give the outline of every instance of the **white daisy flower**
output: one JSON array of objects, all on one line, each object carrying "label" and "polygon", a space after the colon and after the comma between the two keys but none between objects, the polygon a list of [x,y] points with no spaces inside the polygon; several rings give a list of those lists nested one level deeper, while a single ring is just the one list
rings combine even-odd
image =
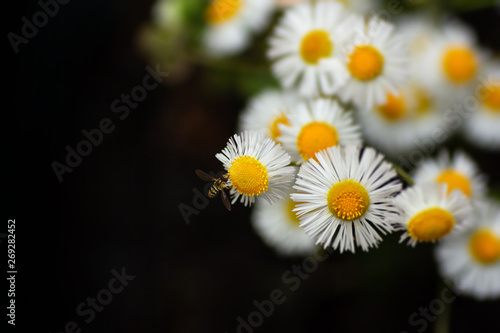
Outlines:
[{"label": "white daisy flower", "polygon": [[216,154],[216,158],[221,161],[228,174],[228,180],[227,185],[231,188],[230,192],[233,204],[239,199],[245,206],[252,205],[255,201],[255,197],[261,196],[271,203],[285,198],[287,190],[294,181],[294,168],[290,165],[290,157],[279,144],[268,138],[262,132],[252,131],[246,131],[239,135],[235,134],[233,138],[230,138],[226,147],[222,151],[222,153]]},{"label": "white daisy flower", "polygon": [[357,118],[362,128],[365,140],[387,155],[394,155],[406,152],[417,146],[420,140],[428,140],[433,134],[436,128],[440,128],[444,134],[447,128],[444,123],[442,113],[439,108],[440,100],[430,92],[425,89],[414,82],[411,82],[398,89],[397,95],[390,92],[386,92],[386,102],[382,104],[376,105],[367,112],[359,112]]},{"label": "white daisy flower", "polygon": [[[311,255],[315,248],[315,242],[299,226],[300,221],[293,210],[297,204],[288,197],[286,199],[272,204],[262,200],[257,201],[253,209],[251,217],[252,224],[255,230],[267,245],[273,248],[280,254],[284,256],[295,256],[293,255],[304,256]],[[289,188],[288,195],[293,191],[292,187]],[[297,167],[294,168],[298,171]]]},{"label": "white daisy flower", "polygon": [[203,37],[203,42],[208,52],[215,56],[220,56],[233,55],[243,50],[249,44],[252,32],[257,32],[264,29],[269,21],[274,7],[273,0],[212,0],[207,6],[205,12],[205,20],[207,24]]},{"label": "white daisy flower", "polygon": [[300,225],[310,237],[316,239],[316,243],[328,247],[339,248],[341,253],[348,250],[354,253],[356,244],[366,251],[371,247],[376,247],[382,239],[380,235],[394,231],[392,225],[388,222],[395,213],[395,209],[392,205],[392,197],[401,190],[402,184],[397,178],[397,174],[389,163],[384,160],[384,156],[378,153],[372,148],[363,149],[359,146],[350,145],[343,147],[331,147],[316,154],[316,159],[311,159],[300,168],[294,188],[298,191],[291,194],[291,198],[298,203],[295,210],[301,221]]},{"label": "white daisy flower", "polygon": [[439,269],[442,276],[453,281],[458,290],[479,300],[500,298],[500,207],[498,203],[487,201],[474,203],[474,217],[475,223],[469,228],[443,240],[436,249],[436,257],[439,265]]},{"label": "white daisy flower", "polygon": [[465,123],[464,131],[469,141],[485,149],[492,150],[500,150],[500,62],[496,61],[485,65],[483,78],[487,80],[480,79],[481,83],[480,88],[476,90],[476,95],[478,102],[477,109],[473,112],[471,116]]},{"label": "white daisy flower", "polygon": [[311,158],[314,158],[315,154],[321,150],[338,145],[344,145],[349,143],[356,144],[361,144],[362,140],[359,126],[354,124],[352,112],[346,111],[335,101],[328,99],[317,99],[311,101],[305,102],[292,109],[289,115],[289,125],[279,125],[282,134],[277,140],[282,143],[284,148],[291,156],[293,162],[301,163]]},{"label": "white daisy flower", "polygon": [[339,90],[339,97],[344,101],[350,101],[364,109],[369,109],[375,104],[383,104],[386,100],[386,91],[396,93],[396,88],[403,85],[407,79],[407,69],[409,62],[406,46],[401,36],[394,33],[394,26],[375,16],[365,21],[361,18],[352,21],[355,34],[344,46],[344,60],[349,73],[349,78],[346,84]]},{"label": "white daisy flower", "polygon": [[454,191],[447,195],[447,185],[443,184],[429,183],[419,185],[415,185],[406,189],[393,200],[394,205],[397,209],[399,214],[392,222],[398,230],[405,230],[405,233],[400,237],[400,243],[409,238],[408,244],[414,246],[419,242],[434,242],[441,239],[454,231],[463,229],[470,221],[471,206],[469,200],[459,191]]},{"label": "white daisy flower", "polygon": [[417,63],[415,61],[413,73],[417,80],[433,91],[439,91],[441,95],[446,96],[450,94],[457,97],[457,94],[464,94],[469,92],[479,72],[483,56],[476,45],[476,39],[474,33],[467,27],[457,22],[449,22],[443,24],[440,29],[436,29],[431,44],[425,51]]},{"label": "white daisy flower", "polygon": [[309,97],[316,96],[321,94],[330,95],[336,92],[345,82],[348,76],[346,69],[341,60],[341,46],[345,39],[349,38],[352,33],[349,22],[352,20],[352,16],[348,14],[340,3],[319,1],[299,4],[287,9],[274,31],[269,41],[270,45],[268,56],[273,63],[272,70],[274,74],[285,88],[289,89],[296,88],[301,95]]},{"label": "white daisy flower", "polygon": [[240,114],[238,122],[238,127],[240,131],[249,130],[263,130],[271,139],[276,140],[281,134],[278,124],[289,125],[288,115],[291,109],[303,100],[293,92],[286,92],[272,89],[268,89],[260,93],[249,101],[244,111]]},{"label": "white daisy flower", "polygon": [[475,162],[467,155],[461,151],[456,151],[452,158],[447,150],[442,150],[437,158],[424,160],[416,169],[413,178],[416,184],[435,183],[447,184],[449,193],[455,190],[460,190],[466,197],[476,199],[484,196],[487,189],[485,176],[481,174]]}]

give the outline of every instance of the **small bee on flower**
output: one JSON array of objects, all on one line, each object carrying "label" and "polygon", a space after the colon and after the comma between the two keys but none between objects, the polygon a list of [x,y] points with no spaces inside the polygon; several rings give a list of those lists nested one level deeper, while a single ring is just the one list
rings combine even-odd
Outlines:
[{"label": "small bee on flower", "polygon": [[227,171],[228,177],[227,185],[231,188],[230,192],[233,204],[239,199],[245,206],[254,204],[256,197],[262,197],[271,203],[277,200],[283,200],[286,196],[287,190],[292,184],[294,180],[294,168],[290,165],[290,156],[285,152],[281,146],[261,132],[255,131],[245,131],[241,135],[235,134],[228,142],[226,148],[223,149],[221,153],[216,154],[216,158],[220,160]]}]

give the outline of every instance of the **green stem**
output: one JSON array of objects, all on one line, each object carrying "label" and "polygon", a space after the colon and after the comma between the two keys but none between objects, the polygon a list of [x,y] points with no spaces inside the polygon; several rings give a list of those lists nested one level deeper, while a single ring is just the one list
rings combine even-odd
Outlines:
[{"label": "green stem", "polygon": [[409,176],[407,172],[406,172],[400,167],[395,164],[393,164],[393,166],[397,172],[400,177],[409,185],[411,186],[415,184],[414,183],[413,179]]},{"label": "green stem", "polygon": [[[449,333],[450,331],[450,320],[451,308],[453,303],[451,302],[446,304],[442,313],[438,315],[435,323],[434,330],[435,333]],[[441,291],[446,288],[447,288],[441,280],[437,294],[437,298],[441,297]]]}]

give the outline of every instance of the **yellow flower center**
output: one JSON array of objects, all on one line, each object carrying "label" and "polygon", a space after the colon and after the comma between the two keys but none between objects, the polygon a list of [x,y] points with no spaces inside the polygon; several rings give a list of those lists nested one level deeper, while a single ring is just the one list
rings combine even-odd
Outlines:
[{"label": "yellow flower center", "polygon": [[289,222],[295,226],[297,227],[299,226],[300,220],[297,216],[295,212],[293,211],[298,203],[297,203],[290,199],[286,199],[288,200],[287,210],[288,209],[289,218]]},{"label": "yellow flower center", "polygon": [[407,225],[409,236],[420,242],[432,242],[442,238],[452,231],[455,223],[455,219],[449,211],[438,207],[433,207],[420,212],[411,218]]},{"label": "yellow flower center", "polygon": [[495,235],[489,230],[479,230],[474,233],[471,238],[469,244],[469,248],[472,255],[474,259],[483,264],[492,264],[500,260],[500,238]]},{"label": "yellow flower center", "polygon": [[205,11],[205,17],[207,22],[211,24],[219,24],[227,21],[234,17],[239,10],[243,2],[239,0],[213,0],[208,6]]},{"label": "yellow flower center", "polygon": [[454,170],[449,169],[444,171],[436,178],[436,182],[441,183],[446,183],[448,186],[447,190],[447,194],[451,193],[454,190],[458,189],[462,191],[462,193],[469,197],[471,196],[472,191],[472,187],[470,182],[466,176],[461,173]]},{"label": "yellow flower center", "polygon": [[495,113],[500,113],[500,85],[498,84],[490,84],[488,85],[487,85],[482,89],[481,96],[486,96],[483,100],[484,105],[488,108],[487,109]]},{"label": "yellow flower center", "polygon": [[281,136],[281,131],[278,124],[282,124],[288,126],[290,125],[288,118],[285,114],[280,114],[271,121],[270,130],[271,134],[270,135],[271,139],[275,140],[277,138]]},{"label": "yellow flower center", "polygon": [[450,80],[455,83],[464,83],[469,81],[476,75],[478,68],[478,61],[473,50],[466,46],[453,46],[448,48],[443,57],[442,63],[445,74],[448,78]]},{"label": "yellow flower center", "polygon": [[306,159],[313,158],[315,154],[321,150],[337,145],[338,141],[338,133],[334,127],[324,122],[319,122],[315,121],[304,126],[299,134],[297,142],[297,148],[302,156]]},{"label": "yellow flower center", "polygon": [[381,74],[383,70],[384,64],[384,58],[382,54],[374,47],[370,45],[358,45],[354,50],[349,56],[348,64],[348,68],[353,77],[361,81],[369,81],[375,78]]},{"label": "yellow flower center", "polygon": [[333,44],[330,39],[328,32],[321,30],[313,30],[306,34],[302,39],[300,49],[300,53],[304,61],[310,64],[317,64],[321,58],[328,57],[332,54],[333,50]]},{"label": "yellow flower center", "polygon": [[229,170],[229,175],[232,184],[238,192],[250,196],[258,195],[268,190],[268,175],[266,167],[258,160],[251,156],[241,156],[233,161]]},{"label": "yellow flower center", "polygon": [[358,182],[351,180],[345,180],[333,185],[329,191],[327,198],[328,206],[331,213],[338,218],[347,221],[351,221],[364,215],[367,211],[370,203],[370,199],[367,190]]},{"label": "yellow flower center", "polygon": [[386,103],[377,107],[378,112],[388,121],[395,122],[399,120],[404,117],[407,113],[406,105],[405,100],[401,92],[398,97],[391,93],[388,93],[386,97]]}]

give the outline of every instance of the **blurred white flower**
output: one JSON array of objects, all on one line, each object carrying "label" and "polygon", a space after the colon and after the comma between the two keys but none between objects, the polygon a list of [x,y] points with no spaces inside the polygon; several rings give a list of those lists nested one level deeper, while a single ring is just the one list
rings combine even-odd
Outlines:
[{"label": "blurred white flower", "polygon": [[283,91],[272,89],[266,89],[251,99],[247,104],[247,106],[240,115],[238,121],[238,127],[239,131],[250,130],[261,130],[272,139],[275,140],[281,135],[280,124],[289,125],[289,121],[288,117],[290,110],[303,100],[294,93],[290,91]]},{"label": "blurred white flower", "polygon": [[361,132],[359,126],[354,123],[352,112],[344,110],[337,102],[329,99],[315,99],[317,100],[306,101],[291,109],[289,116],[289,125],[279,125],[282,134],[277,140],[282,143],[284,148],[291,156],[293,162],[302,163],[307,160],[314,157],[316,153],[329,147],[348,144],[362,144]]},{"label": "blurred white flower", "polygon": [[485,176],[481,174],[477,165],[468,155],[461,151],[456,151],[452,157],[447,150],[442,150],[437,158],[430,158],[424,161],[418,166],[414,172],[414,180],[416,184],[434,183],[445,184],[448,186],[448,193],[458,190],[464,194],[467,198],[478,199],[485,195],[487,189]]},{"label": "blurred white flower", "polygon": [[461,292],[480,300],[500,298],[500,205],[496,202],[489,201],[481,202],[474,202],[473,223],[470,227],[443,240],[436,249],[436,256],[442,276],[453,281],[457,289]]},{"label": "blurred white flower", "polygon": [[419,57],[413,59],[412,65],[414,77],[422,84],[429,89],[436,92],[445,98],[455,100],[471,92],[478,75],[485,56],[483,52],[477,47],[475,34],[468,27],[458,22],[447,22],[436,28],[428,45]]},{"label": "blurred white flower", "polygon": [[208,52],[214,56],[226,56],[233,55],[243,50],[250,42],[252,33],[258,32],[266,28],[272,14],[274,6],[273,0],[212,0],[207,6],[205,13],[206,26],[203,37],[203,42]]},{"label": "blurred white flower", "polygon": [[386,103],[375,105],[367,112],[356,112],[357,120],[361,125],[364,137],[368,143],[381,150],[384,154],[394,156],[398,154],[406,152],[418,146],[420,140],[433,140],[434,131],[439,128],[442,135],[448,131],[448,127],[444,123],[442,110],[440,107],[440,100],[430,91],[412,81],[399,88],[397,94],[386,92]]},{"label": "blurred white flower", "polygon": [[500,61],[492,61],[485,64],[483,74],[480,80],[480,84],[479,89],[476,89],[477,107],[473,112],[471,116],[465,123],[464,132],[469,141],[474,144],[488,150],[500,150]]},{"label": "blurred white flower", "polygon": [[399,241],[402,242],[408,238],[408,244],[414,246],[419,242],[433,242],[442,239],[452,233],[463,229],[470,221],[471,206],[464,194],[457,190],[447,195],[447,185],[443,184],[429,183],[419,185],[415,185],[406,189],[395,198],[393,202],[399,213],[396,219],[392,221],[398,230],[405,230]]},{"label": "blurred white flower", "polygon": [[[303,229],[298,226],[300,221],[293,210],[297,204],[288,197],[284,200],[279,201],[272,204],[262,200],[257,201],[253,209],[251,216],[251,221],[254,228],[259,235],[267,245],[273,248],[280,254],[286,256],[307,256],[312,254],[315,248],[315,241],[307,235]],[[290,187],[288,195],[293,191],[292,187]],[[298,167],[294,168],[298,171]]]}]

